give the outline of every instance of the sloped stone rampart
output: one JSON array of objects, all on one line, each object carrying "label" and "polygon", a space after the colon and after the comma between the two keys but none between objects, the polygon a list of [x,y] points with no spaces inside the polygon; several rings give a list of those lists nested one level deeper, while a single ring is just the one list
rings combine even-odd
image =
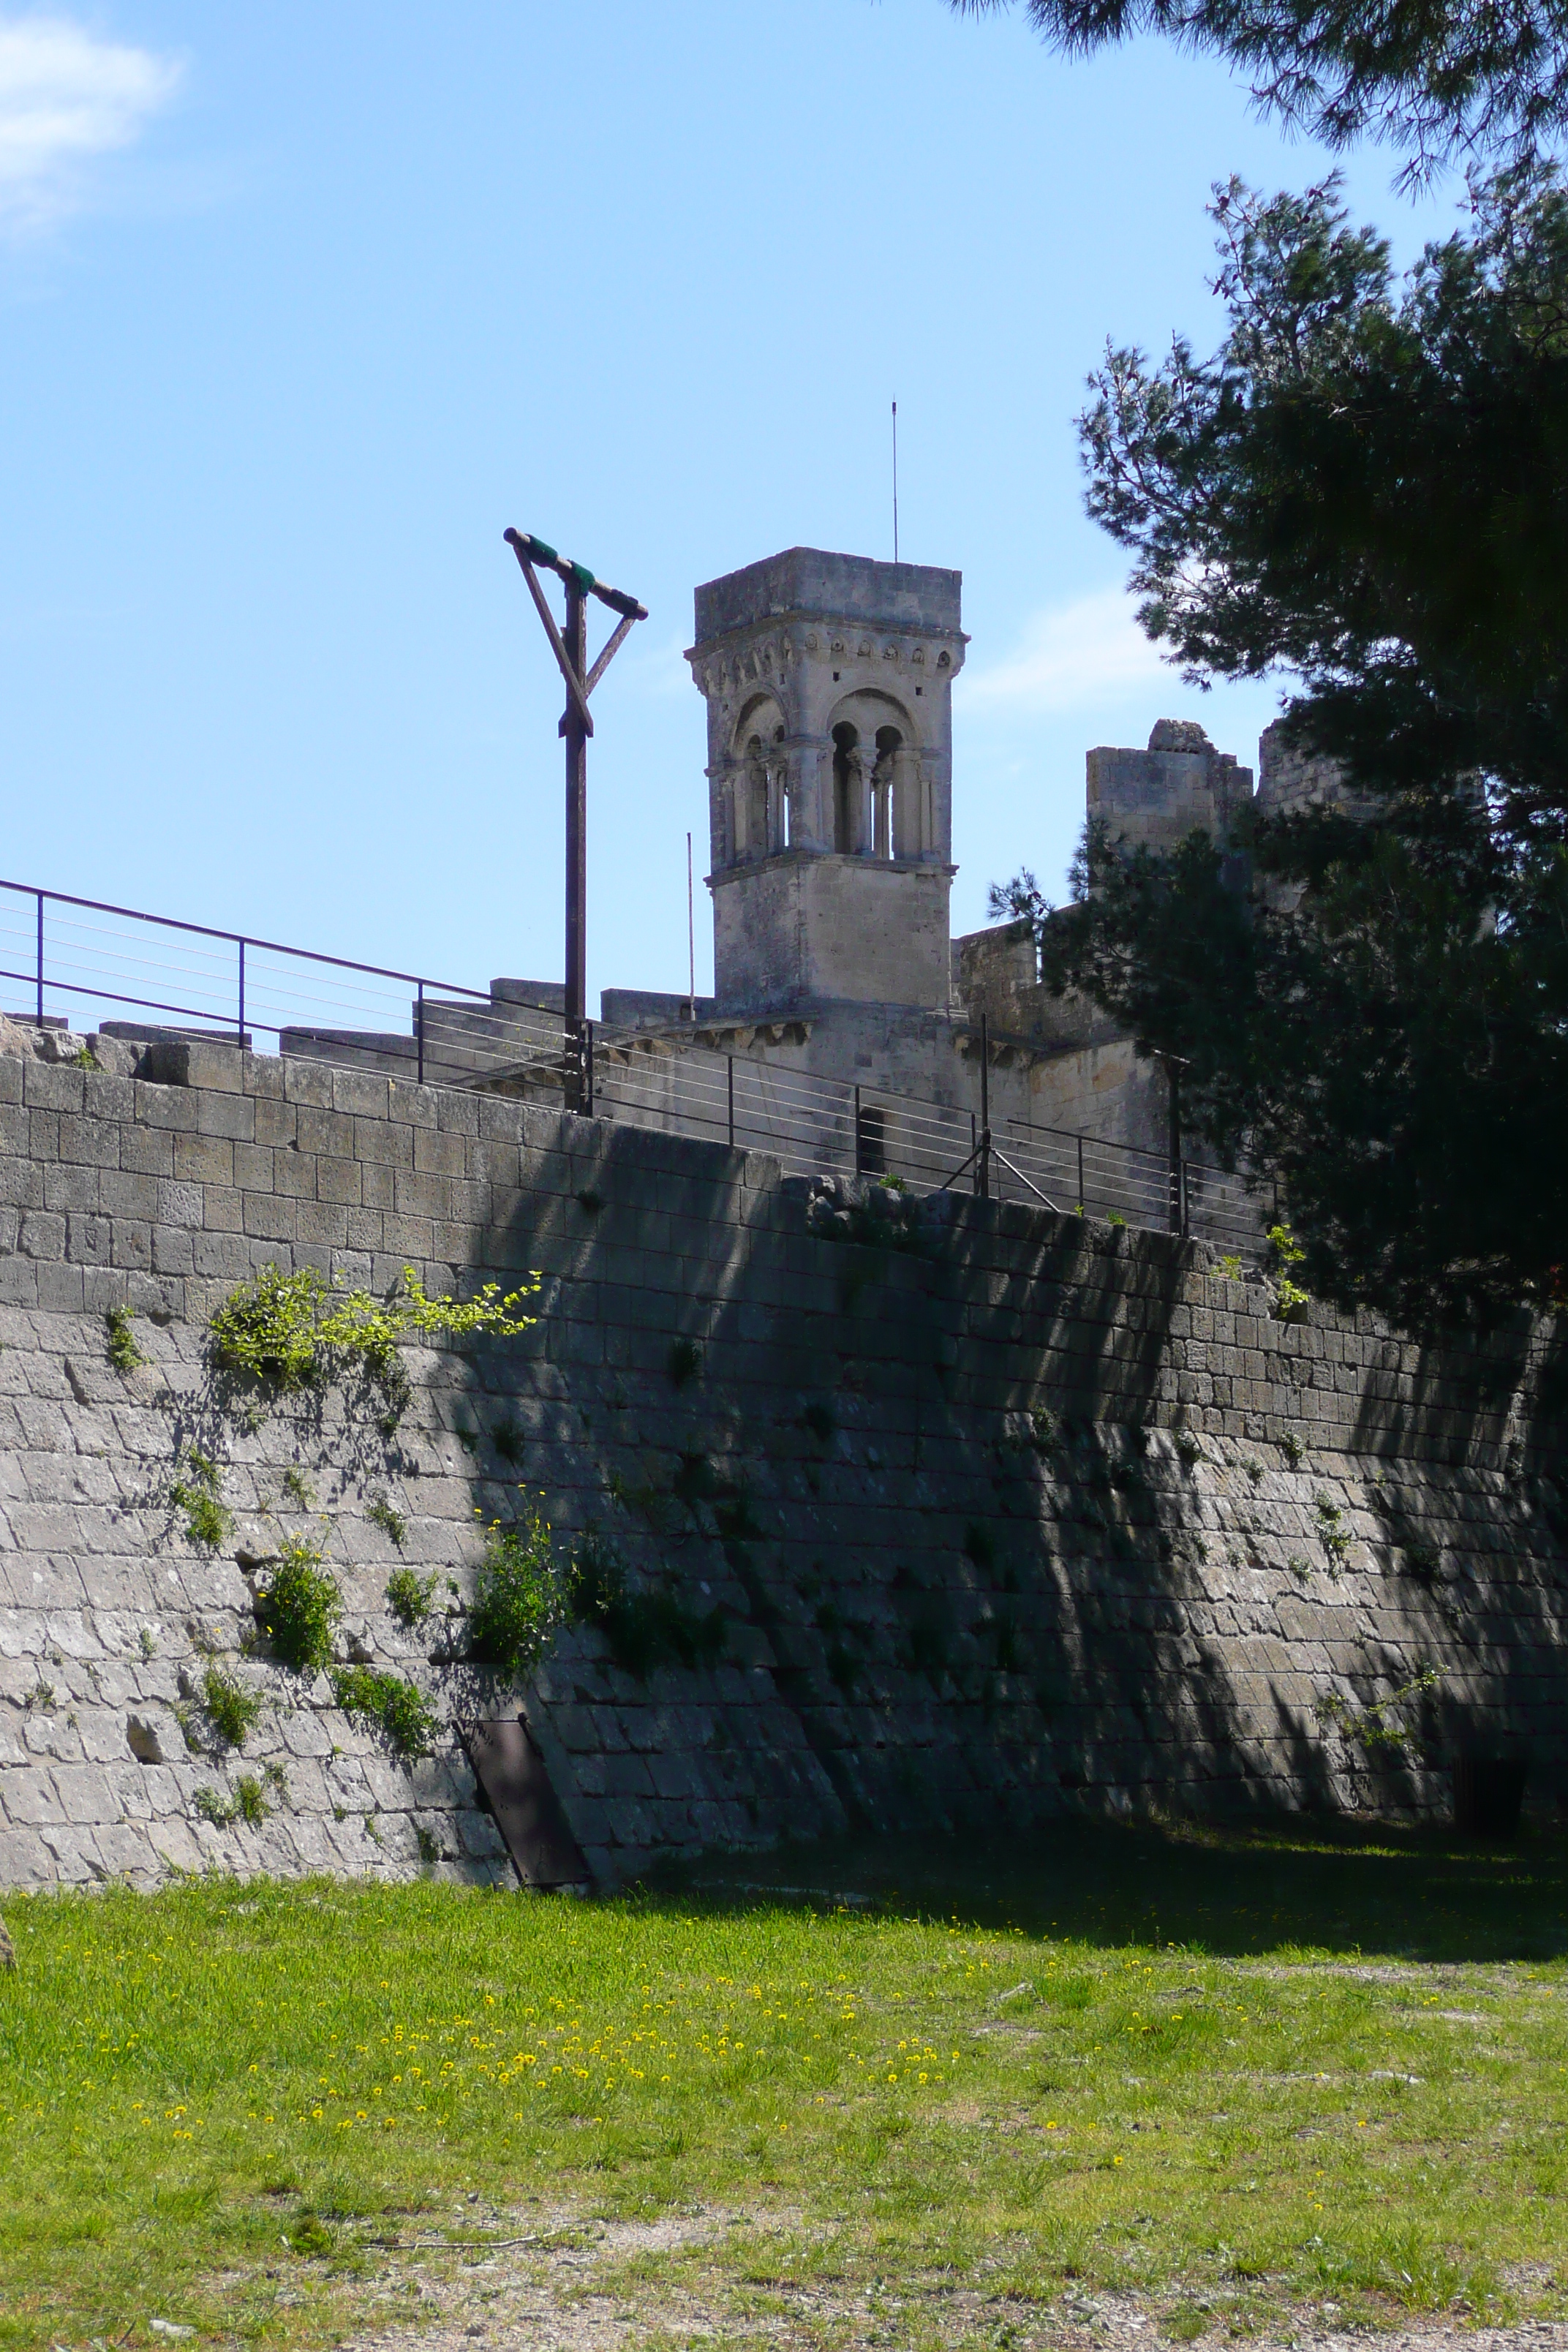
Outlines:
[{"label": "sloped stone rampart", "polygon": [[[611,1884],[660,1854],[919,1819],[1030,1819],[1067,1806],[1439,1806],[1461,1742],[1527,1748],[1536,1799],[1552,1801],[1568,1763],[1558,1369],[1550,1336],[1525,1328],[1445,1354],[1322,1311],[1280,1325],[1258,1287],[1226,1278],[1201,1245],[945,1196],[911,1208],[785,1180],[768,1158],[556,1115],[503,1099],[195,1045],[162,1048],[168,1085],[0,1055],[0,1884],[43,1885],[207,1866],[512,1877],[454,1732],[458,1720],[522,1707],[597,1879]],[[540,1321],[521,1340],[408,1353],[410,1401],[395,1428],[377,1397],[342,1389],[279,1403],[223,1391],[206,1359],[206,1318],[235,1286],[268,1262],[386,1287],[412,1263],[433,1292],[541,1270]],[[521,1692],[456,1655],[485,1524],[517,1510],[521,1487],[568,1538],[595,1528],[641,1583],[727,1623],[721,1664],[628,1673],[595,1631],[567,1632]],[[410,1765],[257,1642],[254,1567],[289,1532],[324,1542],[345,1600],[339,1654],[414,1675],[443,1723],[436,1755]],[[216,1464],[233,1534],[213,1550],[191,1541],[169,1492],[194,1447]],[[200,1699],[214,1664],[263,1701],[242,1753],[222,1748]],[[438,1616],[411,1634],[387,1612],[386,1577],[404,1564],[437,1578]],[[146,1365],[122,1374],[110,1364],[104,1313],[129,1305]],[[269,1811],[257,1824],[220,1820],[247,1775]],[[1368,1714],[1422,1674],[1436,1679],[1381,1716]]]}]

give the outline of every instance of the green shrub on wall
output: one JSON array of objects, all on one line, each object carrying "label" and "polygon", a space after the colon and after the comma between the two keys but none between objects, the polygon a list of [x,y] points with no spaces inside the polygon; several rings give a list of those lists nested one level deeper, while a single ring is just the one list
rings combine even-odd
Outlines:
[{"label": "green shrub on wall", "polygon": [[321,1566],[324,1548],[296,1536],[286,1540],[256,1603],[258,1622],[279,1655],[299,1672],[314,1674],[328,1665],[342,1603],[336,1579]]},{"label": "green shrub on wall", "polygon": [[214,1314],[209,1326],[213,1360],[222,1371],[252,1377],[282,1394],[319,1385],[339,1370],[357,1364],[384,1383],[396,1379],[395,1349],[402,1339],[510,1336],[529,1329],[536,1318],[520,1311],[539,1287],[539,1276],[503,1297],[497,1283],[485,1284],[471,1301],[427,1297],[416,1268],[405,1266],[400,1291],[384,1300],[362,1288],[327,1283],[312,1266],[288,1273],[267,1265],[249,1282],[237,1287]]},{"label": "green shrub on wall", "polygon": [[556,1630],[566,1622],[571,1611],[567,1580],[554,1552],[551,1528],[541,1513],[531,1509],[509,1527],[495,1519],[490,1525],[468,1622],[469,1653],[477,1660],[503,1669],[513,1681],[520,1680],[538,1663]]},{"label": "green shrub on wall", "polygon": [[184,1475],[173,1482],[169,1489],[170,1505],[184,1515],[187,1538],[193,1543],[215,1551],[226,1544],[232,1531],[232,1517],[221,1499],[221,1475],[215,1462],[193,1447],[185,1455]]},{"label": "green shrub on wall", "polygon": [[224,1743],[236,1748],[243,1748],[247,1738],[262,1713],[262,1701],[217,1664],[206,1668],[202,1685],[204,1706]]},{"label": "green shrub on wall", "polygon": [[615,1664],[641,1681],[661,1665],[713,1666],[723,1656],[728,1643],[728,1626],[718,1606],[706,1612],[694,1612],[669,1590],[634,1593],[628,1587],[625,1565],[616,1549],[593,1529],[580,1540],[572,1559],[570,1585],[571,1612],[575,1622],[596,1627],[604,1635]]},{"label": "green shrub on wall", "polygon": [[423,1578],[410,1567],[396,1569],[388,1579],[384,1590],[386,1602],[391,1614],[407,1630],[415,1630],[431,1614],[438,1579],[434,1573]]},{"label": "green shrub on wall", "polygon": [[440,1725],[416,1685],[405,1676],[359,1664],[333,1670],[331,1680],[335,1702],[341,1710],[374,1723],[384,1732],[397,1754],[411,1759],[430,1754]]}]

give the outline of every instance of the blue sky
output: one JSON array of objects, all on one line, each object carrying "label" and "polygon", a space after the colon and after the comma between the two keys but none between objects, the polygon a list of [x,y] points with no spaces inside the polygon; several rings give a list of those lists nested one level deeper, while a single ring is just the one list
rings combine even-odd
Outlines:
[{"label": "blue sky", "polygon": [[[88,13],[19,14],[0,4],[0,779],[5,876],[462,981],[558,974],[562,957],[560,688],[501,530],[531,529],[642,596],[651,612],[600,690],[591,760],[590,986],[685,987],[685,832],[705,830],[702,709],[684,664],[694,583],[795,542],[889,555],[889,401],[900,402],[901,553],[963,570],[970,657],[956,699],[954,929],[984,921],[985,885],[1026,863],[1057,887],[1081,821],[1085,747],[1142,741],[1156,716],[1194,715],[1246,761],[1277,701],[1269,688],[1192,693],[1131,627],[1118,551],[1083,517],[1072,419],[1106,334],[1162,347],[1175,328],[1214,341],[1208,186],[1235,169],[1263,185],[1305,184],[1325,159],[1258,121],[1230,76],[1152,45],[1070,66],[1048,57],[1017,18],[959,21],[937,0],[663,0],[663,5],[234,5],[114,0]],[[1394,158],[1372,150],[1349,160],[1351,199],[1408,254],[1454,215],[1452,186],[1415,209],[1390,191]],[[699,986],[710,964],[700,888]]]}]

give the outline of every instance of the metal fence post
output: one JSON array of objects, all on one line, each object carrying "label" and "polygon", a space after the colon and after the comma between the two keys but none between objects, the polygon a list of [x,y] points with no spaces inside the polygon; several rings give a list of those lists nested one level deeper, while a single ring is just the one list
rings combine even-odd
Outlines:
[{"label": "metal fence post", "polygon": [[421,979],[416,984],[417,991],[416,1021],[416,1032],[417,1079],[422,1086],[425,1074],[425,1006],[424,983]]},{"label": "metal fence post", "polygon": [[593,1117],[595,1108],[594,1098],[595,1078],[594,1048],[594,1022],[586,1018],[583,1024],[584,1053],[583,1094],[583,1106],[585,1116]]},{"label": "metal fence post", "polygon": [[238,1044],[243,1047],[245,1042],[246,1024],[246,941],[242,937],[238,941],[238,983],[237,993],[238,1006],[237,1036]]},{"label": "metal fence post", "polygon": [[37,895],[37,992],[36,1013],[37,1025],[41,1029],[44,1024],[45,905],[45,894],[40,890]]},{"label": "metal fence post", "polygon": [[734,1056],[731,1055],[726,1057],[727,1065],[727,1095],[728,1142],[731,1149],[734,1148],[735,1129],[734,1124]]},{"label": "metal fence post", "polygon": [[1081,1134],[1077,1137],[1078,1193],[1079,1209],[1081,1214],[1087,1214],[1087,1202],[1085,1192],[1084,1171],[1083,1138]]},{"label": "metal fence post", "polygon": [[861,1174],[862,1139],[861,1097],[860,1087],[857,1084],[854,1088],[853,1116],[854,1121],[853,1168],[857,1178]]}]

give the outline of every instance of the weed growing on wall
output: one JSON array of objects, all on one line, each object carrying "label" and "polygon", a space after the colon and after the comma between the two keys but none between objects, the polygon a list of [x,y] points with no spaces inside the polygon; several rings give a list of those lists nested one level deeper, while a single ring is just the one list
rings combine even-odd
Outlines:
[{"label": "weed growing on wall", "polygon": [[307,1512],[314,1510],[316,1502],[315,1491],[308,1475],[297,1466],[291,1466],[283,1474],[282,1486],[284,1496],[299,1509]]},{"label": "weed growing on wall", "polygon": [[268,1787],[281,1793],[286,1781],[281,1767],[268,1763],[260,1778],[251,1774],[240,1775],[230,1797],[207,1785],[196,1790],[194,1801],[197,1814],[220,1829],[232,1826],[237,1820],[251,1827],[259,1827],[275,1810],[265,1793]]},{"label": "weed growing on wall", "polygon": [[328,1665],[342,1603],[337,1580],[321,1565],[325,1545],[316,1545],[299,1536],[285,1539],[256,1602],[258,1620],[279,1655],[298,1671],[313,1675]]},{"label": "weed growing on wall", "polygon": [[924,1675],[934,1684],[941,1681],[948,1670],[950,1660],[949,1644],[943,1629],[932,1620],[921,1619],[910,1628],[908,1660],[910,1671]]},{"label": "weed growing on wall", "polygon": [[233,1518],[221,1501],[221,1475],[216,1464],[206,1455],[193,1448],[185,1455],[184,1475],[172,1483],[168,1495],[172,1507],[184,1515],[186,1535],[191,1542],[214,1551],[225,1546],[232,1532]]},{"label": "weed growing on wall", "polygon": [[344,1712],[377,1725],[398,1755],[411,1759],[430,1754],[440,1725],[416,1685],[405,1676],[359,1664],[333,1670],[331,1679],[335,1704]]},{"label": "weed growing on wall", "polygon": [[1337,1577],[1342,1573],[1349,1555],[1352,1538],[1343,1523],[1343,1513],[1329,1496],[1320,1494],[1315,1499],[1318,1538],[1329,1560],[1331,1573]]},{"label": "weed growing on wall", "polygon": [[1371,1753],[1381,1751],[1403,1756],[1408,1747],[1415,1727],[1398,1720],[1400,1711],[1440,1685],[1445,1670],[1427,1668],[1380,1701],[1364,1708],[1354,1708],[1339,1692],[1328,1691],[1314,1700],[1313,1714],[1326,1726],[1332,1725],[1343,1738]]},{"label": "weed growing on wall", "polygon": [[434,1574],[422,1578],[414,1570],[405,1567],[394,1571],[385,1584],[385,1599],[390,1613],[407,1630],[415,1630],[426,1620],[432,1612],[438,1578]]},{"label": "weed growing on wall", "polygon": [[186,1749],[190,1754],[200,1755],[205,1752],[203,1740],[194,1707],[184,1701],[174,1701],[172,1706],[172,1711],[182,1734]]},{"label": "weed growing on wall", "polygon": [[109,1307],[105,1315],[107,1339],[106,1352],[110,1366],[122,1374],[128,1374],[149,1361],[139,1347],[132,1328],[132,1310],[123,1306]]},{"label": "weed growing on wall", "polygon": [[1281,1223],[1268,1229],[1268,1236],[1275,1286],[1275,1317],[1281,1321],[1301,1320],[1310,1301],[1310,1294],[1295,1282],[1290,1269],[1302,1262],[1306,1255],[1304,1245],[1296,1239],[1289,1228]]},{"label": "weed growing on wall", "polygon": [[202,1684],[203,1706],[221,1738],[231,1748],[243,1748],[247,1735],[262,1714],[262,1700],[216,1664],[206,1668]]},{"label": "weed growing on wall", "polygon": [[521,1679],[540,1659],[555,1632],[569,1618],[570,1600],[566,1578],[555,1555],[550,1525],[537,1509],[529,1509],[510,1526],[491,1520],[468,1622],[469,1654],[477,1660],[500,1668],[514,1681]]},{"label": "weed growing on wall", "polygon": [[982,1524],[972,1522],[966,1526],[962,1549],[963,1556],[983,1573],[988,1573],[994,1568],[995,1559],[995,1541],[991,1530]]},{"label": "weed growing on wall", "polygon": [[667,1375],[672,1386],[679,1391],[698,1376],[701,1370],[702,1357],[700,1348],[689,1338],[680,1338],[672,1342],[667,1356]]},{"label": "weed growing on wall", "polygon": [[219,1370],[257,1379],[282,1394],[319,1385],[335,1373],[357,1364],[382,1382],[396,1381],[396,1346],[409,1338],[450,1340],[477,1336],[508,1337],[530,1328],[535,1318],[521,1311],[540,1286],[538,1276],[503,1297],[497,1283],[485,1284],[471,1301],[427,1297],[416,1268],[405,1266],[400,1292],[385,1300],[362,1288],[328,1283],[310,1266],[288,1274],[269,1265],[231,1294],[210,1319],[212,1359]]},{"label": "weed growing on wall", "polygon": [[1062,1451],[1063,1435],[1058,1417],[1048,1407],[1042,1405],[1034,1408],[1029,1412],[1030,1440],[1037,1453],[1044,1457],[1055,1457]]},{"label": "weed growing on wall", "polygon": [[401,1549],[406,1538],[407,1523],[403,1514],[385,1497],[376,1497],[366,1507],[365,1517],[368,1521],[381,1529],[397,1549]]},{"label": "weed growing on wall", "polygon": [[626,1566],[616,1548],[593,1529],[581,1539],[573,1555],[570,1575],[570,1605],[573,1620],[601,1631],[616,1664],[644,1682],[659,1666],[711,1667],[723,1656],[729,1640],[726,1622],[717,1605],[705,1613],[693,1611],[669,1590],[634,1592],[628,1585]]}]

